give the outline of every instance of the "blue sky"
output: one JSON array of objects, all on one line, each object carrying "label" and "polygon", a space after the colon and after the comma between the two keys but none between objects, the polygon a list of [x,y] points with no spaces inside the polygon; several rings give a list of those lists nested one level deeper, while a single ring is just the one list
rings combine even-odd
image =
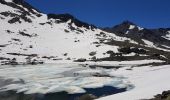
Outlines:
[{"label": "blue sky", "polygon": [[140,26],[148,28],[169,27],[170,27],[170,0],[25,0],[41,11],[45,13],[54,13],[58,14],[63,13],[69,13],[73,15],[80,20],[81,20],[88,23],[93,24],[100,27],[110,27],[120,23],[123,21],[128,20],[137,24]]}]

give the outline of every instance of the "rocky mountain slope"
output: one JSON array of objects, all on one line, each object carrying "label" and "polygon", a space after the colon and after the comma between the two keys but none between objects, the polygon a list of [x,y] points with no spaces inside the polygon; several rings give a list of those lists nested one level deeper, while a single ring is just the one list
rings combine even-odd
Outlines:
[{"label": "rocky mountain slope", "polygon": [[170,29],[148,29],[142,28],[128,21],[114,27],[110,28],[101,29],[87,23],[83,22],[68,14],[63,14],[59,15],[53,14],[44,14],[40,12],[30,5],[23,0],[1,0],[0,3],[0,64],[26,64],[49,63],[54,63],[60,61],[67,62],[71,62],[75,61],[79,62],[88,61],[121,61],[138,60],[153,59],[162,60],[168,63],[170,56]]},{"label": "rocky mountain slope", "polygon": [[166,49],[170,49],[166,47],[169,46],[170,46],[170,40],[169,42],[170,38],[169,36],[170,32],[170,28],[166,28],[152,29],[142,28],[139,26],[133,23],[128,21],[125,21],[119,25],[117,25],[111,28],[104,28],[105,31],[114,33],[120,36],[122,36],[130,38],[135,41],[136,41],[141,44],[145,44],[145,41],[143,40],[147,40],[154,43],[157,47],[165,48]]}]

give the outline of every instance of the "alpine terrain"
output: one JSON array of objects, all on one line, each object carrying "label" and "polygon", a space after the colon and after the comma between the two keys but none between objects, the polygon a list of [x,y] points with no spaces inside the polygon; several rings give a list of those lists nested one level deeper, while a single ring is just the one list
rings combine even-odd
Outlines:
[{"label": "alpine terrain", "polygon": [[[104,95],[96,95],[92,93],[94,96],[90,96],[90,99],[98,98],[102,100],[122,100],[126,100],[145,99],[153,98],[154,95],[160,93],[166,89],[169,90],[166,86],[170,83],[170,81],[167,81],[170,71],[169,65],[170,63],[170,28],[149,29],[141,27],[129,21],[125,21],[118,25],[112,27],[100,28],[82,21],[69,14],[44,14],[23,0],[0,0],[0,63],[2,67],[0,67],[0,91],[17,91],[17,93],[34,94],[38,93],[43,94],[60,92],[65,91],[70,94],[79,93],[83,93],[88,90],[84,88],[90,88],[108,86],[118,87],[120,89],[125,89],[129,92],[118,91],[123,93],[116,94],[106,97],[101,97]],[[1,99],[4,100],[57,100],[55,99],[16,99]],[[153,85],[150,83],[157,83],[161,85],[150,86],[152,89],[143,89],[146,86]],[[142,93],[146,93],[147,95],[143,97]],[[85,96],[81,100],[87,100]],[[17,66],[19,67],[11,67],[11,65]],[[160,86],[160,90],[156,88]],[[157,90],[153,92],[152,90],[153,89]],[[59,99],[62,100],[67,100],[67,99]],[[144,84],[140,83],[144,81]],[[68,99],[71,100],[75,99]]]}]

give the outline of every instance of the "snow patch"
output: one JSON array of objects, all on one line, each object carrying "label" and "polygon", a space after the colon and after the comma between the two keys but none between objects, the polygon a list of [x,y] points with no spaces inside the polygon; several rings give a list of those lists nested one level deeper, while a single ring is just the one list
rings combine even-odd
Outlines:
[{"label": "snow patch", "polygon": [[170,36],[170,31],[168,31],[169,34],[165,35],[167,36],[161,36],[164,38],[168,40],[170,40]]},{"label": "snow patch", "polygon": [[154,47],[154,43],[144,39],[141,40],[144,41],[145,44],[149,46]]},{"label": "snow patch", "polygon": [[143,39],[142,39],[146,45],[146,46],[155,48],[159,50],[164,50],[162,51],[170,52],[170,50],[168,49],[158,48],[160,47],[155,46],[153,42]]},{"label": "snow patch", "polygon": [[138,27],[138,31],[139,29],[140,31],[144,29],[144,28],[137,26]]},{"label": "snow patch", "polygon": [[13,0],[4,0],[7,2],[13,2]]},{"label": "snow patch", "polygon": [[162,46],[167,48],[170,49],[170,46],[162,45]]},{"label": "snow patch", "polygon": [[127,30],[125,34],[128,34],[130,32],[128,31]]},{"label": "snow patch", "polygon": [[131,25],[130,24],[129,29],[134,29],[135,27],[135,25]]}]

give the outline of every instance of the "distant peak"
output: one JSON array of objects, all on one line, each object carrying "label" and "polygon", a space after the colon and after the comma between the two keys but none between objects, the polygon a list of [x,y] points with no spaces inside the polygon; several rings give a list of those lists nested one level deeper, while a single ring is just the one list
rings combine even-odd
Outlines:
[{"label": "distant peak", "polygon": [[132,22],[127,20],[128,21],[123,21],[123,22],[113,27],[115,30],[115,28],[121,30],[126,30],[133,29],[137,27],[137,25]]},{"label": "distant peak", "polygon": [[120,24],[123,25],[135,25],[135,26],[137,25],[132,22],[127,20],[125,21],[124,21]]}]

